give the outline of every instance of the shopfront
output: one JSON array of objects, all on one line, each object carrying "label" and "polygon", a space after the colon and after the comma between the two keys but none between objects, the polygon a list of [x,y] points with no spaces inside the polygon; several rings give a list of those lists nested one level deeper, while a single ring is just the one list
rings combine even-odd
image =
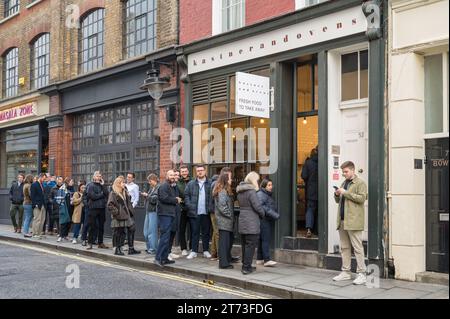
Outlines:
[{"label": "shopfront", "polygon": [[[285,248],[290,250],[307,249],[315,250],[319,267],[333,267],[326,257],[333,255],[339,242],[335,226],[337,208],[332,197],[332,186],[341,184],[342,178],[337,167],[346,160],[353,160],[361,176],[367,181],[372,195],[368,204],[365,239],[368,243],[368,262],[383,263],[381,241],[383,208],[380,204],[384,199],[378,183],[383,181],[383,93],[384,89],[383,66],[383,49],[380,38],[368,38],[368,24],[360,1],[343,1],[339,5],[332,2],[204,40],[183,47],[179,60],[186,68],[185,86],[186,90],[185,125],[192,133],[191,164],[206,163],[210,177],[226,166],[232,167],[234,188],[250,171],[257,171],[262,177],[269,176],[274,182],[274,192],[281,218],[276,224],[273,249]],[[236,82],[237,71],[270,78],[270,109],[268,118],[237,113],[236,91],[243,88]],[[318,153],[319,205],[315,220],[317,227],[313,242],[305,242],[305,183],[300,176],[305,162],[318,145]],[[213,132],[220,132],[224,137],[218,144]],[[265,132],[243,134],[247,129]],[[242,149],[244,157],[238,156]],[[306,244],[308,248],[298,247]]]},{"label": "shopfront", "polygon": [[35,175],[48,170],[48,124],[45,119],[49,113],[49,102],[46,96],[35,95],[35,96],[25,98],[4,105],[0,105],[0,208],[0,223],[10,223],[9,212],[9,189],[13,181],[16,181],[18,174]]}]

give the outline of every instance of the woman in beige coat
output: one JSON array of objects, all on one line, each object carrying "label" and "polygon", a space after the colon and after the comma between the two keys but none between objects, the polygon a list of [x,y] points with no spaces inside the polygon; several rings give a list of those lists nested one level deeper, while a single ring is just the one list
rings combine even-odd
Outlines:
[{"label": "woman in beige coat", "polygon": [[72,204],[74,207],[74,209],[72,217],[72,221],[74,225],[74,234],[72,244],[76,244],[80,232],[81,226],[81,221],[82,213],[84,208],[83,201],[83,196],[87,185],[81,184],[78,186],[78,190],[74,193],[72,200]]}]

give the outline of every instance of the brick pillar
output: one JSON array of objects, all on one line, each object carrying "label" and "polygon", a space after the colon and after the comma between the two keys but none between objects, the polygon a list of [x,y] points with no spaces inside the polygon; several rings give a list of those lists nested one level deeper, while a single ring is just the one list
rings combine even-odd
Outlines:
[{"label": "brick pillar", "polygon": [[46,119],[49,123],[48,127],[49,135],[49,172],[54,175],[64,175],[63,166],[64,160],[63,156],[64,136],[64,118],[61,114],[61,106],[60,95],[56,93],[50,96],[50,116]]},{"label": "brick pillar", "polygon": [[167,171],[175,167],[175,164],[171,161],[170,157],[170,153],[172,146],[174,142],[170,140],[170,135],[174,126],[166,121],[166,108],[162,106],[159,110],[159,114],[160,148],[160,177],[161,181],[165,181],[165,176]]}]

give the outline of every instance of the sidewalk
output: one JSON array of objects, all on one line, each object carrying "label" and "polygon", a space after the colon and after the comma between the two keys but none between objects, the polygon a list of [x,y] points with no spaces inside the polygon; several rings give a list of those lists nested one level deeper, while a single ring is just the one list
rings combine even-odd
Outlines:
[{"label": "sidewalk", "polygon": [[[410,282],[388,279],[380,279],[380,288],[369,288],[365,286],[354,286],[351,281],[335,283],[331,280],[338,272],[328,270],[283,264],[279,264],[275,267],[269,268],[258,265],[256,273],[244,276],[240,273],[240,264],[235,264],[235,269],[229,270],[219,270],[217,261],[211,261],[201,257],[189,261],[183,257],[176,260],[176,264],[167,266],[162,269],[153,264],[153,257],[145,253],[145,243],[136,241],[136,249],[142,250],[142,254],[135,256],[115,256],[112,249],[98,249],[94,246],[93,250],[89,251],[79,243],[75,245],[70,242],[57,243],[54,235],[41,240],[24,238],[22,234],[16,234],[11,231],[12,226],[0,225],[0,241],[10,241],[30,244],[53,249],[63,252],[73,253],[136,267],[142,267],[147,269],[177,273],[217,282],[254,291],[277,296],[288,299],[293,298],[323,298],[340,299],[344,298],[357,299],[449,299],[449,290],[447,286]],[[111,241],[106,239],[105,244],[111,247]],[[173,251],[179,254],[179,250]]]}]

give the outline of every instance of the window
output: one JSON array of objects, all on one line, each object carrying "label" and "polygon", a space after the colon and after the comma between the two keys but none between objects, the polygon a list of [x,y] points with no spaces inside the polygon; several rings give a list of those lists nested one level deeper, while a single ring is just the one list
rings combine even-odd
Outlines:
[{"label": "window", "polygon": [[448,79],[449,75],[448,52],[442,54],[427,56],[424,58],[425,80],[425,134],[444,133],[448,132],[448,116],[449,112],[448,95]]},{"label": "window", "polygon": [[18,0],[5,0],[4,3],[4,16],[5,18],[10,16],[20,11],[20,1]]},{"label": "window", "polygon": [[244,26],[245,22],[245,0],[222,0],[222,5],[221,9],[222,13],[222,32],[230,31]]},{"label": "window", "polygon": [[124,55],[129,58],[130,57],[138,56],[154,50],[156,41],[156,0],[127,0],[125,7],[125,19],[124,36],[125,40],[124,51]]},{"label": "window", "polygon": [[368,49],[363,51],[355,52],[347,54],[343,54],[341,57],[341,101],[359,100],[368,98]]},{"label": "window", "polygon": [[48,85],[49,81],[50,52],[50,35],[47,33],[38,38],[31,46],[31,85],[32,89],[37,89]]},{"label": "window", "polygon": [[307,7],[311,6],[324,2],[329,1],[327,0],[295,0],[296,10],[303,9]]},{"label": "window", "polygon": [[313,60],[302,65],[301,63],[297,68],[297,113],[309,112],[313,112],[318,110],[318,71],[317,61]]},{"label": "window", "polygon": [[81,73],[93,71],[103,66],[104,42],[104,9],[97,9],[86,16],[82,21],[81,26],[79,48],[79,69]]},{"label": "window", "polygon": [[3,95],[5,98],[16,96],[18,93],[18,48],[14,48],[9,50],[4,57],[3,78],[3,86],[4,90]]}]

